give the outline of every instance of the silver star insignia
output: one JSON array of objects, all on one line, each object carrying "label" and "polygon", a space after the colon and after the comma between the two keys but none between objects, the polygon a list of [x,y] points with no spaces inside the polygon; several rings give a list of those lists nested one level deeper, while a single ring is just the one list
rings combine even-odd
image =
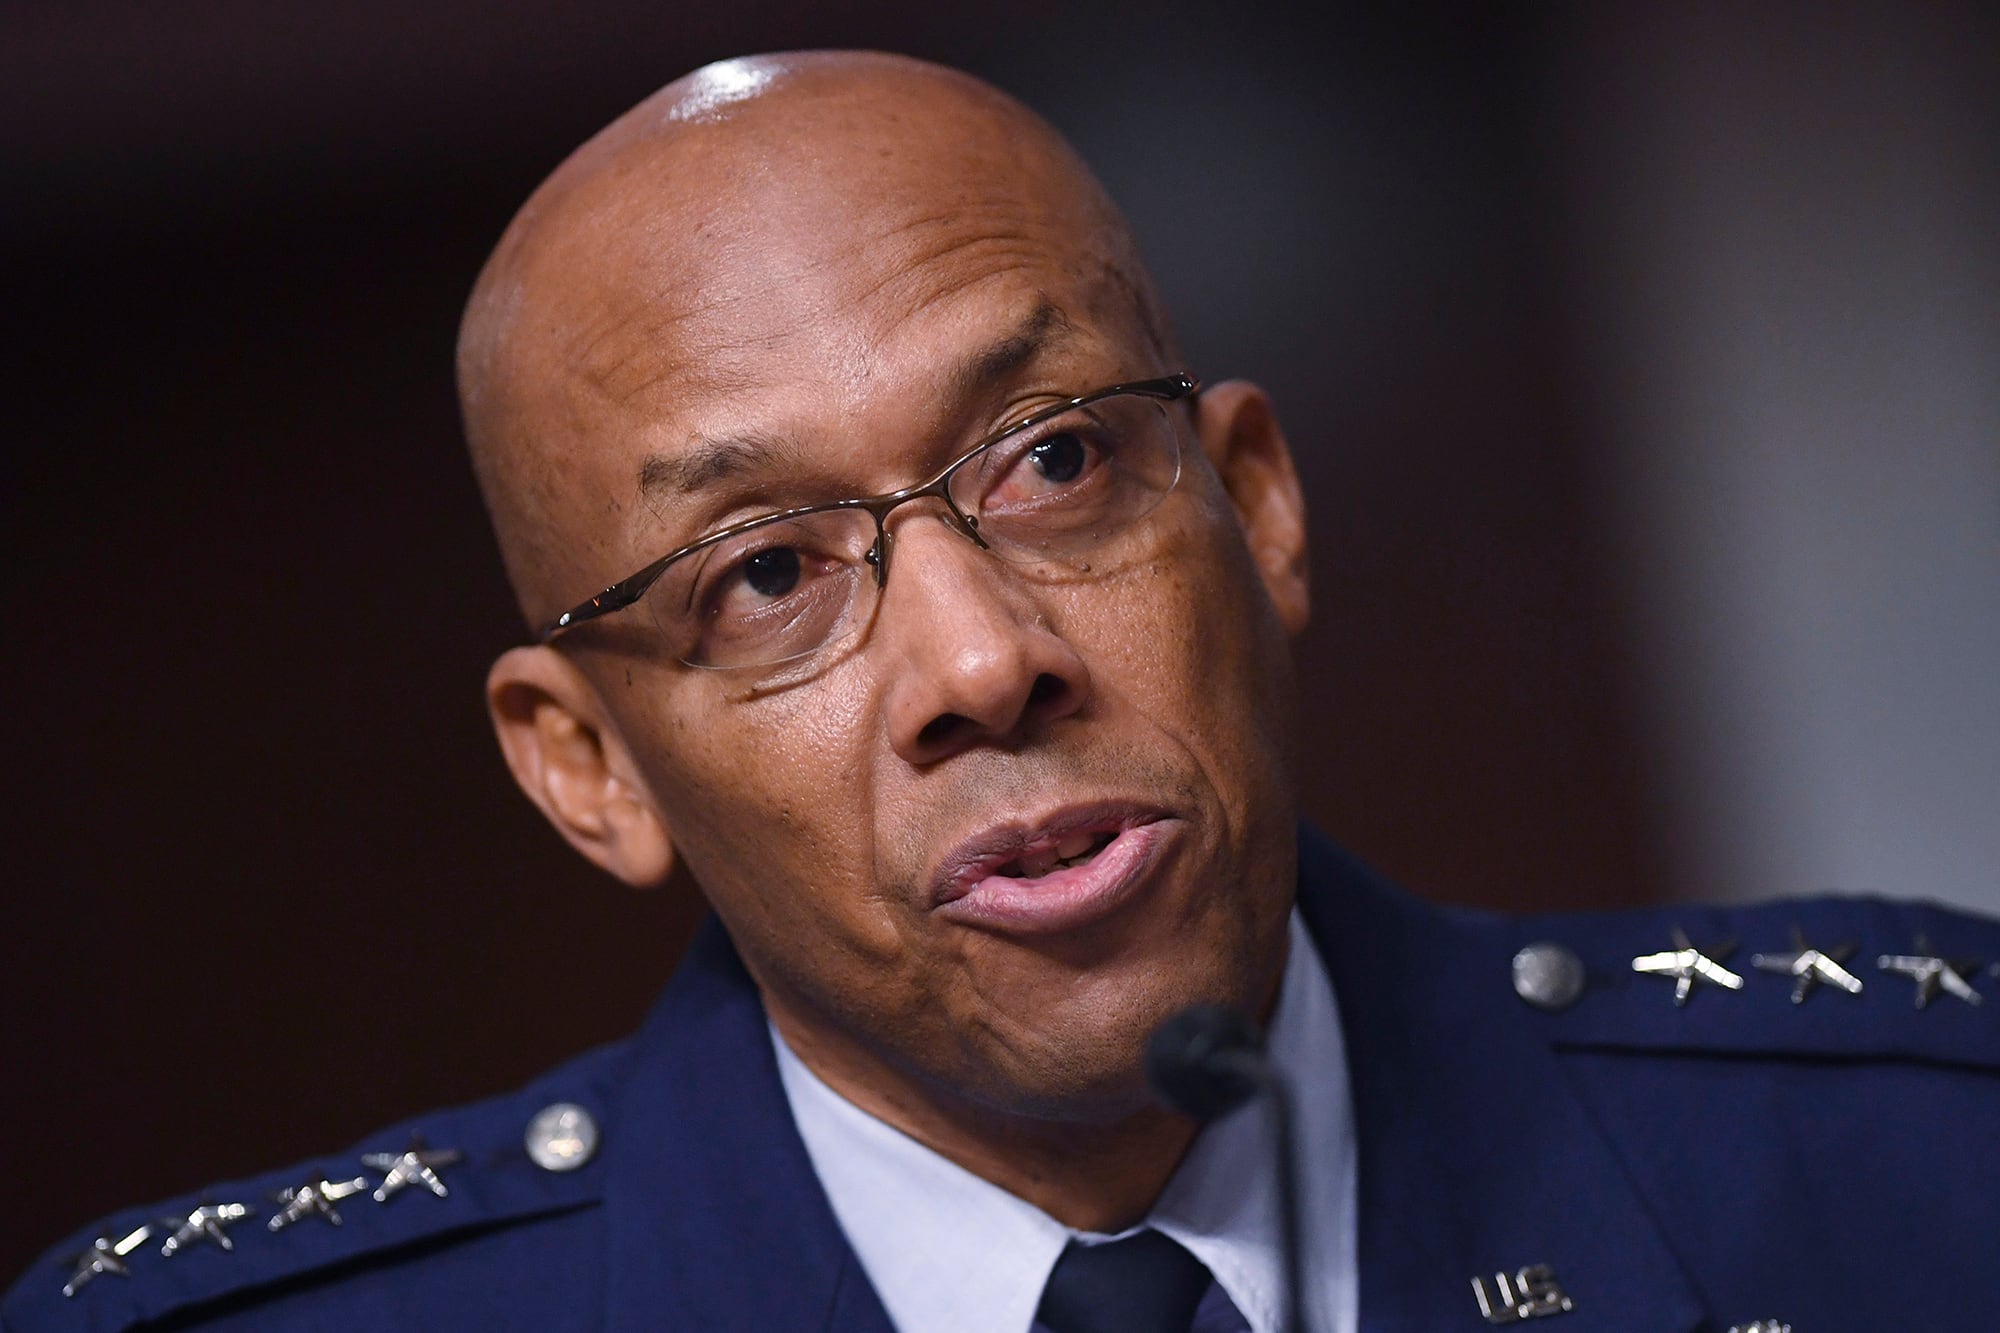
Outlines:
[{"label": "silver star insignia", "polygon": [[368,1189],[367,1179],[360,1177],[337,1181],[318,1176],[298,1186],[274,1192],[272,1198],[283,1206],[269,1219],[268,1228],[273,1232],[309,1216],[322,1216],[335,1225],[341,1224],[342,1219],[333,1204]]},{"label": "silver star insignia", "polygon": [[377,1203],[384,1202],[412,1183],[421,1184],[438,1198],[446,1197],[449,1191],[435,1169],[452,1165],[462,1160],[462,1153],[456,1149],[428,1150],[421,1135],[412,1134],[408,1149],[401,1153],[372,1153],[362,1155],[361,1160],[368,1168],[384,1173],[384,1179],[371,1195]]},{"label": "silver star insignia", "polygon": [[106,1272],[129,1279],[130,1273],[124,1259],[152,1236],[152,1227],[141,1226],[115,1242],[108,1237],[95,1238],[88,1249],[61,1262],[74,1266],[71,1276],[62,1289],[65,1297],[72,1297],[97,1276]]},{"label": "silver star insignia", "polygon": [[1916,982],[1915,1007],[1921,1011],[1940,989],[1971,1005],[1979,1005],[1982,1001],[1967,979],[1967,974],[1977,971],[1979,964],[1976,960],[1947,960],[1932,953],[1927,938],[1919,934],[1915,941],[1916,953],[1909,955],[1880,955],[1877,963],[1879,970],[1907,975]]},{"label": "silver star insignia", "polygon": [[1850,994],[1859,994],[1864,983],[1841,965],[1854,953],[1855,945],[1849,944],[1824,951],[1808,946],[1799,927],[1794,925],[1791,932],[1794,950],[1788,953],[1752,956],[1753,966],[1765,971],[1791,975],[1795,980],[1791,1001],[1795,1004],[1802,1003],[1821,981],[1827,982]]},{"label": "silver star insignia", "polygon": [[1710,954],[1697,949],[1677,925],[1671,930],[1674,950],[1638,956],[1631,961],[1634,972],[1671,977],[1675,980],[1674,1004],[1682,1007],[1688,1002],[1697,978],[1733,990],[1742,989],[1744,979],[1720,964],[1736,947],[1733,941],[1711,947]]},{"label": "silver star insignia", "polygon": [[159,1220],[159,1226],[173,1229],[161,1248],[161,1256],[169,1258],[204,1239],[212,1241],[225,1251],[233,1251],[234,1243],[224,1228],[249,1216],[252,1210],[244,1204],[215,1204],[204,1201],[183,1217],[167,1217]]}]

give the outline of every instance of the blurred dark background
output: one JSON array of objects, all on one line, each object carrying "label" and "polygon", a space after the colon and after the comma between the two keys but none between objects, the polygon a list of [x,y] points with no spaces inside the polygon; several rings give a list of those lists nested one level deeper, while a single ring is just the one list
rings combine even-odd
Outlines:
[{"label": "blurred dark background", "polygon": [[0,521],[7,580],[4,884],[9,947],[0,982],[9,1130],[1,1140],[0,1279],[60,1233],[110,1209],[341,1146],[383,1120],[492,1092],[637,1023],[698,913],[691,885],[635,896],[570,855],[505,778],[479,700],[485,664],[520,635],[459,442],[449,364],[460,301],[512,210],[569,149],[657,85],[707,60],[766,48],[880,46],[959,64],[1022,96],[1071,135],[1133,217],[1201,376],[1261,379],[1284,411],[1313,503],[1317,619],[1303,645],[1310,815],[1420,893],[1471,903],[1537,908],[1860,886],[1976,900],[1994,888],[2000,464],[1995,462],[1995,20],[1975,5],[1619,6],[1427,3],[1282,20],[1245,6],[834,4],[119,3],[73,0],[0,16],[7,346]]}]

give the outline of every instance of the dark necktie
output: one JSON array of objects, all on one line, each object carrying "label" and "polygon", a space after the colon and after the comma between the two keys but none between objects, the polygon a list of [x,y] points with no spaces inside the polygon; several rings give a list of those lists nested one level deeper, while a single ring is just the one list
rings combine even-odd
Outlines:
[{"label": "dark necktie", "polygon": [[1214,1281],[1208,1269],[1181,1245],[1158,1230],[1146,1229],[1121,1240],[1095,1245],[1069,1242],[1047,1280],[1034,1322],[1038,1333],[1192,1333],[1199,1312],[1202,1330],[1247,1330],[1247,1323]]}]

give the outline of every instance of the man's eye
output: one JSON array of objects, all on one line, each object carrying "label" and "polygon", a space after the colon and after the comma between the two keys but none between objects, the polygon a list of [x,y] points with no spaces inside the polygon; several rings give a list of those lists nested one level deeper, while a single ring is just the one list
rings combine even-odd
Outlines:
[{"label": "man's eye", "polygon": [[1106,478],[1100,476],[1112,462],[1112,442],[1105,431],[1084,427],[1051,430],[1030,442],[996,450],[986,466],[981,508],[989,509],[1023,505],[1035,506],[1077,499]]},{"label": "man's eye", "polygon": [[1087,462],[1087,451],[1083,442],[1074,434],[1064,433],[1046,438],[1035,444],[1028,452],[1028,459],[1045,480],[1059,485],[1073,481],[1083,472]]},{"label": "man's eye", "polygon": [[683,659],[694,665],[722,666],[776,663],[809,653],[840,633],[864,579],[864,556],[874,535],[873,519],[862,510],[838,510],[755,524],[669,567],[649,599],[656,618]]},{"label": "man's eye", "polygon": [[784,595],[796,588],[801,572],[801,562],[797,551],[788,547],[777,547],[758,552],[743,562],[741,573],[744,581],[753,591],[762,596],[776,598]]},{"label": "man's eye", "polygon": [[733,619],[754,617],[783,601],[812,592],[816,582],[832,572],[839,561],[794,545],[768,545],[719,559],[710,569],[698,596],[704,617]]}]

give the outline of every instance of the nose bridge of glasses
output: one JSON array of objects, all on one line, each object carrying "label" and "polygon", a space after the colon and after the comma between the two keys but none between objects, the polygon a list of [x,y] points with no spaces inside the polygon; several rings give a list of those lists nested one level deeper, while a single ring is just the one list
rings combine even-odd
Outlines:
[{"label": "nose bridge of glasses", "polygon": [[865,558],[873,566],[877,588],[885,586],[894,538],[889,521],[891,515],[917,501],[935,498],[938,519],[983,550],[990,545],[979,532],[977,519],[962,511],[949,492],[950,473],[930,482],[866,502],[862,505],[875,521],[877,539]]}]

